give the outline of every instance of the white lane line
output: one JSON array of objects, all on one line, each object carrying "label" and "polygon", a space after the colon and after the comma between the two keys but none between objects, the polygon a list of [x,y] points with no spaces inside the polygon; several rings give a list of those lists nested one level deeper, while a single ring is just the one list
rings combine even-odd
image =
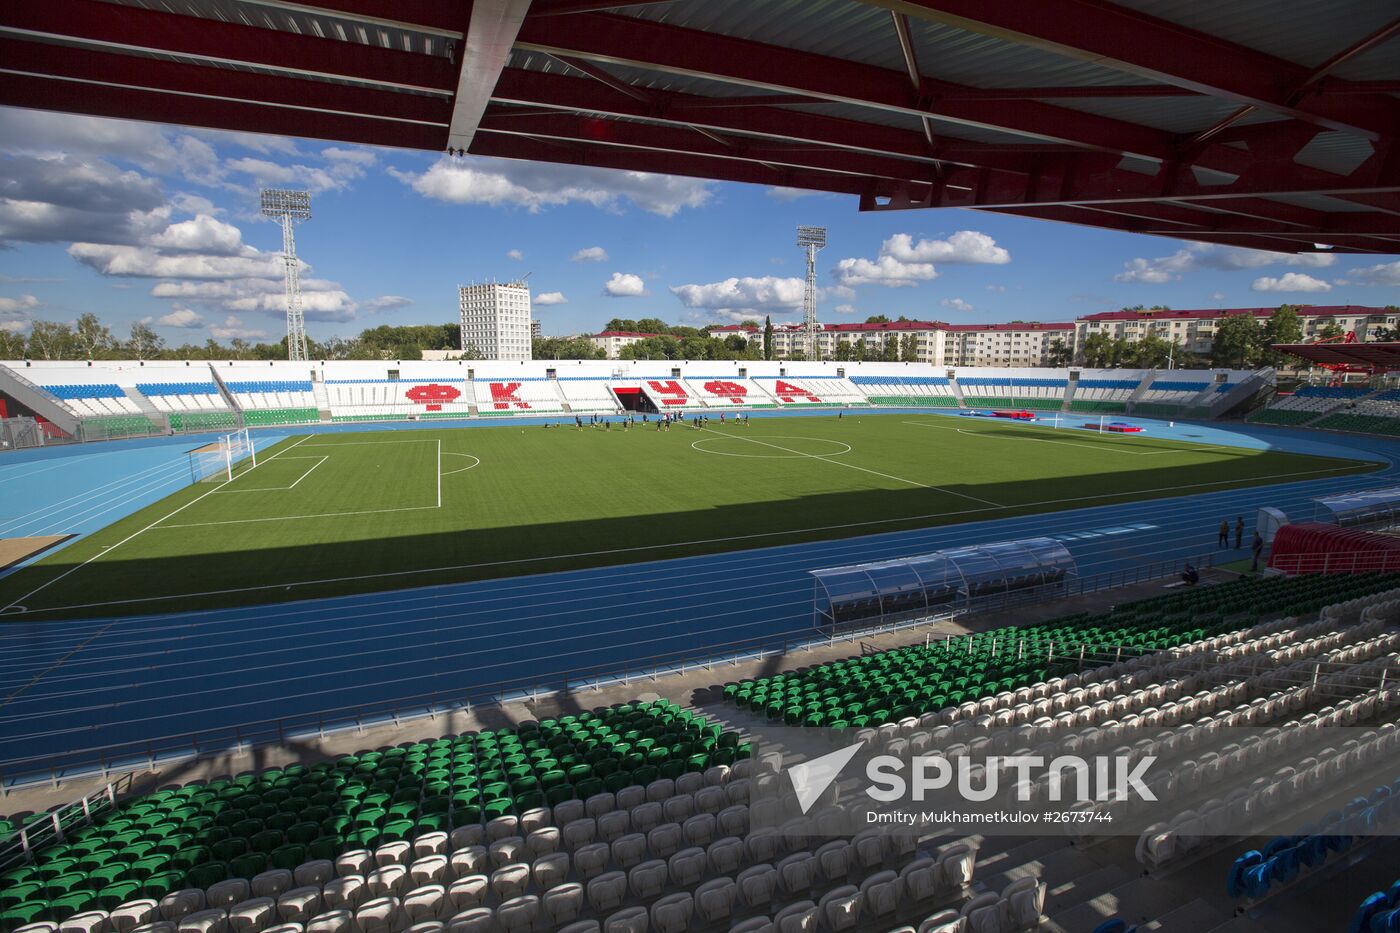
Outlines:
[{"label": "white lane line", "polygon": [[441,440],[437,439],[436,467],[437,487],[437,506],[441,509],[442,501],[442,455]]},{"label": "white lane line", "polygon": [[[116,543],[100,551],[81,563],[54,577],[0,609],[0,613],[6,612],[18,605],[24,604],[29,598],[60,581],[94,561],[109,554],[116,549],[134,539],[146,531],[156,527],[159,523],[193,505],[216,492],[232,480],[225,481]],[[296,447],[302,441],[298,441],[268,459],[274,459],[281,453]]]},{"label": "white lane line", "polygon": [[869,469],[817,454],[809,454],[735,433],[720,432],[713,429],[703,428],[707,432],[723,437],[732,437],[798,456],[821,461],[879,476],[918,487],[937,491],[982,503],[993,508],[1002,508],[1000,504],[982,498],[961,493],[941,487],[932,486],[915,481]]}]

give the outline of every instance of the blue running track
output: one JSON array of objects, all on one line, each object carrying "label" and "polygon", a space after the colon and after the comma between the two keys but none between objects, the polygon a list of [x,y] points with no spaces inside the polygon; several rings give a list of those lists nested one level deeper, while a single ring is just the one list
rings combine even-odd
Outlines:
[{"label": "blue running track", "polygon": [[[0,628],[0,779],[42,764],[37,758],[92,761],[90,750],[118,745],[176,748],[179,737],[198,731],[205,745],[238,735],[265,735],[276,717],[342,722],[358,710],[377,715],[407,697],[441,702],[598,672],[644,669],[652,658],[696,655],[728,643],[811,633],[812,569],[976,543],[1044,535],[1060,536],[1085,575],[1212,552],[1219,520],[1243,515],[1251,528],[1254,509],[1271,504],[1302,520],[1312,517],[1310,499],[1326,493],[1398,483],[1398,441],[1249,426],[1175,425],[1137,419],[1155,436],[1382,461],[1389,465],[1378,473],[1195,495],[848,539],[604,568],[238,609],[66,622],[12,622]],[[29,486],[47,475],[65,495],[48,497],[72,530],[92,531],[188,482],[172,468],[195,443],[182,437],[155,443],[85,447],[85,455],[7,460],[0,468],[6,489],[27,489],[23,503],[8,495],[0,516],[6,536],[56,527],[29,513],[45,507]],[[117,469],[147,477],[111,487]],[[259,435],[261,447],[281,436]],[[1231,549],[1224,560],[1246,556]]]}]

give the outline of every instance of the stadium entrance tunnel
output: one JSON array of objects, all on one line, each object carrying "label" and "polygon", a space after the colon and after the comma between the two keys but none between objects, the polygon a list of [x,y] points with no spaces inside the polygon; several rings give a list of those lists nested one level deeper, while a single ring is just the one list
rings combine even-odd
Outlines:
[{"label": "stadium entrance tunnel", "polygon": [[629,387],[612,386],[612,390],[624,410],[637,413],[652,414],[657,413],[658,409],[641,389],[635,386]]},{"label": "stadium entrance tunnel", "polygon": [[814,582],[814,625],[821,633],[834,635],[862,628],[892,624],[938,613],[969,609],[990,598],[1037,601],[1062,595],[1070,578],[1076,575],[1076,563],[1067,548],[1055,538],[1039,537],[943,550],[924,555],[811,571]]}]

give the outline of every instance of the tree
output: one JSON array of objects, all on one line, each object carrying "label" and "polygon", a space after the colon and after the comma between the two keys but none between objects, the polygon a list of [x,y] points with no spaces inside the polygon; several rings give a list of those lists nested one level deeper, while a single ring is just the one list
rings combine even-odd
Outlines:
[{"label": "tree", "polygon": [[544,337],[534,338],[532,342],[532,358],[536,360],[567,359],[572,360],[602,359],[606,358],[606,352],[586,337],[577,336],[573,337]]},{"label": "tree", "polygon": [[1247,368],[1258,356],[1260,344],[1260,329],[1253,315],[1246,313],[1225,316],[1218,322],[1211,352],[1211,365],[1230,368]]},{"label": "tree", "polygon": [[1062,367],[1070,365],[1074,354],[1062,338],[1055,338],[1050,343],[1047,356],[1048,364],[1053,367]]},{"label": "tree", "polygon": [[1317,340],[1326,340],[1344,336],[1346,332],[1343,328],[1334,321],[1330,321],[1318,331],[1316,337]]},{"label": "tree", "polygon": [[887,316],[882,314],[880,315],[874,315],[867,318],[865,323],[870,324],[877,324],[890,323],[891,319]]},{"label": "tree", "polygon": [[1296,344],[1302,342],[1303,334],[1298,314],[1298,306],[1285,304],[1276,309],[1265,323],[1262,330],[1259,362],[1276,367],[1282,365],[1287,361],[1291,365],[1295,365],[1297,360],[1272,349],[1274,344]]},{"label": "tree", "polygon": [[852,360],[852,347],[849,340],[842,339],[837,341],[834,351],[834,359],[838,362],[847,362]]},{"label": "tree", "polygon": [[74,342],[83,359],[99,359],[108,357],[117,344],[108,328],[102,324],[96,315],[89,312],[78,316],[74,333]]},{"label": "tree", "polygon": [[67,324],[38,320],[32,323],[28,349],[32,358],[42,360],[64,360],[73,359],[78,355],[79,351],[73,331]]},{"label": "tree", "polygon": [[857,341],[853,349],[853,354],[852,359],[855,361],[865,361],[870,358],[866,340],[862,335]]},{"label": "tree", "polygon": [[903,362],[919,362],[919,354],[917,337],[913,334],[908,334],[903,339],[903,344],[901,357]]},{"label": "tree", "polygon": [[144,360],[158,358],[164,346],[164,339],[148,324],[138,322],[131,325],[130,338],[127,344],[127,351],[139,359]]},{"label": "tree", "polygon": [[1106,368],[1110,366],[1113,350],[1113,340],[1104,332],[1095,332],[1088,335],[1082,348],[1081,353],[1085,365],[1092,368]]},{"label": "tree", "polygon": [[1164,367],[1172,357],[1173,344],[1156,334],[1149,333],[1135,343],[1131,344],[1121,363],[1127,363],[1140,368],[1157,368]]},{"label": "tree", "polygon": [[765,319],[762,338],[763,360],[773,360],[773,341],[774,331],[770,314]]},{"label": "tree", "polygon": [[20,332],[5,330],[0,330],[0,359],[11,360],[17,360],[25,358],[26,352],[26,339]]}]

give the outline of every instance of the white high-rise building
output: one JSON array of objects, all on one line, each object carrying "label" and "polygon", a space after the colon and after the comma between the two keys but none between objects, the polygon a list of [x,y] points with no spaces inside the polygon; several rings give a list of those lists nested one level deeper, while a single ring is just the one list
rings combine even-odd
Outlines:
[{"label": "white high-rise building", "polygon": [[474,347],[484,360],[528,360],[532,359],[531,328],[531,299],[528,286],[522,281],[475,284],[459,287],[461,342],[463,350]]}]

